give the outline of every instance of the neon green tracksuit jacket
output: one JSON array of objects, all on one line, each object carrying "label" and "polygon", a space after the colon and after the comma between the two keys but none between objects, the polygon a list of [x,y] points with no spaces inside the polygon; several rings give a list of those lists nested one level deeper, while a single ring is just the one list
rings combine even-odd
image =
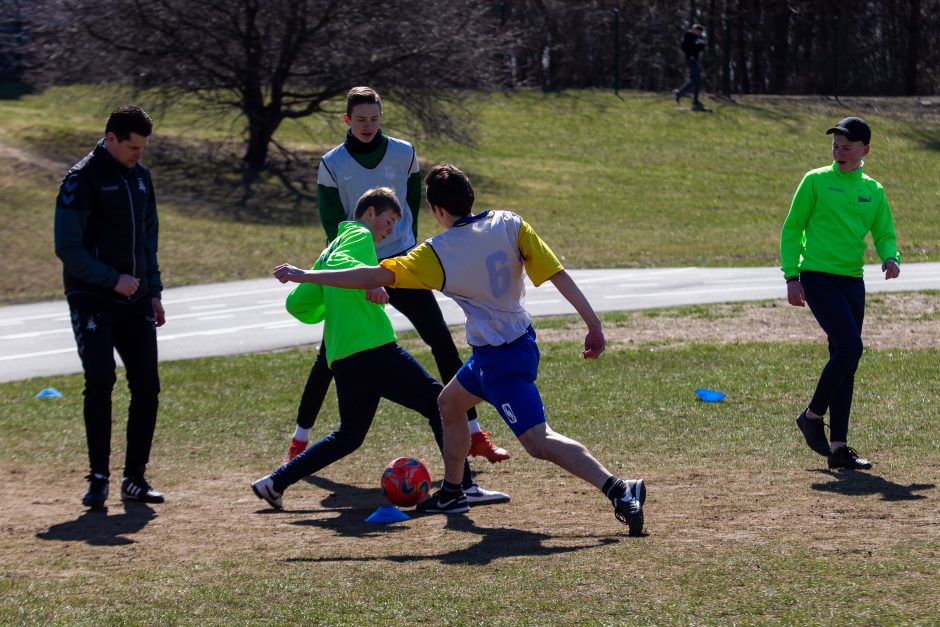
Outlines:
[{"label": "neon green tracksuit jacket", "polygon": [[900,261],[891,211],[881,184],[863,173],[863,165],[851,172],[842,173],[834,161],[831,166],[811,170],[804,176],[793,198],[789,212],[782,229],[780,242],[781,268],[785,277],[797,276],[801,270],[819,271],[837,275],[861,277],[863,273],[864,257],[866,246],[865,236],[870,232],[877,254],[883,262],[890,258]]}]

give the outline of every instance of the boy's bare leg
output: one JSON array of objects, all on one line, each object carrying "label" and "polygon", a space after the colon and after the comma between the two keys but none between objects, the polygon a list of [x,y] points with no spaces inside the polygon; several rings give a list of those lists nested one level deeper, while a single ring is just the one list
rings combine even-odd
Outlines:
[{"label": "boy's bare leg", "polygon": [[461,484],[463,475],[464,464],[470,444],[470,433],[466,415],[468,410],[480,403],[482,399],[470,393],[454,378],[445,386],[438,399],[438,406],[441,413],[443,429],[443,455],[445,466],[445,480],[454,484]]},{"label": "boy's bare leg", "polygon": [[611,474],[601,463],[596,460],[584,445],[577,441],[555,432],[544,423],[533,426],[517,438],[531,456],[549,461],[564,469],[575,476],[601,489]]}]

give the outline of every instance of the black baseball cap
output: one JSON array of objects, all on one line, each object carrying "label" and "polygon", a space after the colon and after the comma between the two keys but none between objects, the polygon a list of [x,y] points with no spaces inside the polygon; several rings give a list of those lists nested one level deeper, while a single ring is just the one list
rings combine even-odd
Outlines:
[{"label": "black baseball cap", "polygon": [[871,135],[871,131],[864,119],[857,117],[847,117],[838,122],[834,127],[828,129],[825,133],[829,134],[838,133],[843,135],[850,141],[861,141],[866,145],[870,144]]}]

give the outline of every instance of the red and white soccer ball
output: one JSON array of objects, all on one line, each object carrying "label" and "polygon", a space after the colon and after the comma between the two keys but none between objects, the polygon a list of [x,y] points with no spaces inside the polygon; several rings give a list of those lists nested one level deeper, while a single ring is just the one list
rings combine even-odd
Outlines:
[{"label": "red and white soccer ball", "polygon": [[416,459],[405,457],[399,457],[388,464],[382,473],[381,484],[383,492],[387,499],[392,505],[404,507],[415,505],[429,497],[431,479],[428,471],[422,462]]}]

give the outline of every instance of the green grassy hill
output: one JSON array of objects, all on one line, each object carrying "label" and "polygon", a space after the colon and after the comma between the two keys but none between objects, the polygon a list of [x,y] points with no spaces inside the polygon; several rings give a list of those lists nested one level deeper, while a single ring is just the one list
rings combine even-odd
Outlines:
[{"label": "green grassy hill", "polygon": [[[414,139],[423,163],[453,161],[473,176],[480,208],[507,208],[522,212],[570,267],[628,267],[685,265],[777,265],[778,231],[803,172],[831,161],[825,128],[851,112],[868,117],[875,134],[866,171],[885,185],[892,204],[905,261],[940,260],[940,190],[932,173],[940,171],[940,115],[912,100],[849,101],[846,108],[823,98],[740,98],[737,103],[712,103],[713,113],[699,114],[677,109],[669,98],[646,93],[571,92],[548,94],[533,91],[489,96],[472,103],[478,125],[475,146],[416,139],[393,102],[386,110],[385,131]],[[285,124],[277,137],[280,144],[310,159],[308,168],[294,166],[286,175],[309,194],[291,195],[272,177],[257,184],[247,202],[239,179],[232,170],[238,154],[238,120],[204,116],[194,107],[178,104],[159,115],[147,162],[153,167],[161,211],[161,263],[168,286],[264,276],[279,261],[308,263],[325,242],[312,199],[317,155],[342,140],[344,129],[338,115]],[[129,97],[114,91],[74,86],[0,102],[0,211],[5,227],[0,235],[0,303],[58,297],[60,265],[52,252],[53,199],[64,171],[91,148],[111,107]],[[156,99],[144,96],[134,100],[156,111]],[[422,235],[431,235],[432,222],[426,216],[421,222]]]}]

